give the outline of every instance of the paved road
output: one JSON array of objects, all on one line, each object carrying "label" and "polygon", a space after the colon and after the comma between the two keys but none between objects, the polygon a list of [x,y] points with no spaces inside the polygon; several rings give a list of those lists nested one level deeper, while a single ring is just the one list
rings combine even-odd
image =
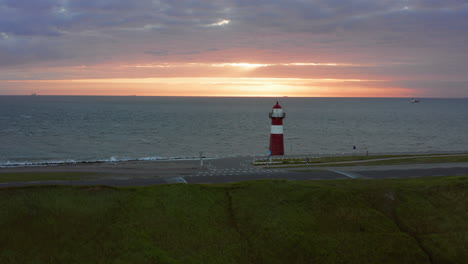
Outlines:
[{"label": "paved road", "polygon": [[69,181],[44,181],[26,182],[0,183],[0,187],[24,186],[29,185],[98,185],[121,186],[145,186],[161,184],[186,183],[202,184],[209,183],[227,183],[252,180],[275,179],[300,180],[348,179],[357,179],[361,178],[370,179],[395,178],[418,177],[443,176],[468,175],[468,164],[464,163],[450,164],[452,166],[432,164],[426,167],[419,165],[401,167],[395,166],[366,167],[338,167],[322,168],[315,170],[304,172],[300,172],[291,170],[274,168],[259,168],[250,166],[251,158],[226,158],[228,159],[206,160],[204,169],[194,170],[190,173],[184,172],[174,176],[174,175],[163,177],[142,177],[138,178],[132,177],[127,178],[123,177],[119,177],[108,179]]},{"label": "paved road", "polygon": [[205,175],[192,175],[188,176],[152,178],[109,179],[78,181],[43,181],[27,182],[5,183],[0,183],[0,187],[26,186],[29,185],[97,185],[120,186],[145,186],[162,184],[185,183],[203,184],[208,183],[227,183],[252,180],[275,179],[300,180],[315,180],[338,179],[363,178],[371,179],[394,178],[419,177],[468,175],[468,168],[463,168],[422,169],[404,170],[400,170],[349,172],[341,171],[337,170],[333,171],[329,170],[320,171],[300,172],[285,171],[275,172],[248,172],[244,173],[240,172],[235,172],[230,174],[216,173]]},{"label": "paved road", "polygon": [[419,169],[397,170],[380,170],[374,171],[370,170],[360,171],[354,171],[353,173],[360,175],[364,178],[372,178],[376,179],[389,178],[419,177],[444,176],[455,176],[468,175],[468,167],[455,167],[453,168],[441,168]]},{"label": "paved road", "polygon": [[263,172],[251,173],[236,172],[229,174],[221,174],[199,175],[194,175],[183,178],[189,183],[226,183],[244,181],[252,180],[275,179],[300,180],[314,180],[337,179],[346,179],[347,177],[338,173],[333,172],[324,170],[325,171],[298,172],[282,170],[284,171],[271,171],[267,170]]},{"label": "paved road", "polygon": [[[456,153],[458,154],[453,154],[439,155],[435,156],[433,155],[429,155],[407,156],[380,158],[375,158],[367,160],[363,160],[343,161],[339,161],[316,164],[317,165],[322,165],[320,166],[328,165],[332,166],[340,164],[344,164],[361,163],[379,161],[403,160],[407,160],[423,158],[432,158],[436,157],[440,158],[442,157],[463,156],[468,156],[468,154],[460,153]],[[282,164],[272,164],[271,167],[284,167],[288,165]],[[308,157],[297,157],[300,159],[305,159]],[[284,157],[286,158],[281,158],[284,159],[288,159],[288,157]],[[314,166],[312,162],[311,167]],[[291,165],[292,168],[295,165]],[[427,165],[431,165],[429,164],[424,164]]]}]

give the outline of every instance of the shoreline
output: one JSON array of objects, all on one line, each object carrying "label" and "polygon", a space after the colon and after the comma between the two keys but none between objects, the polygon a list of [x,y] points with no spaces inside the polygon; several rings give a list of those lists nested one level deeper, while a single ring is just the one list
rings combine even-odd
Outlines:
[{"label": "shoreline", "polygon": [[[8,161],[4,163],[0,163],[0,173],[2,169],[27,168],[58,167],[69,166],[71,167],[76,166],[88,165],[107,164],[157,162],[186,161],[193,162],[200,161],[200,157],[185,157],[181,156],[171,157],[149,157],[126,159],[116,159],[86,160],[80,160],[76,161],[72,159],[64,160],[36,161],[14,162]],[[316,153],[302,154],[284,155],[272,156],[271,159],[283,159],[306,158],[329,157],[352,156],[366,156],[405,155],[435,155],[468,154],[468,150],[462,151],[443,151],[431,152],[427,151],[413,152],[359,152],[325,153]],[[258,155],[247,155],[243,156],[241,155],[237,156],[216,157],[211,157],[203,156],[203,160],[214,160],[236,158],[264,159],[268,156]]]},{"label": "shoreline", "polygon": [[[76,161],[72,159],[64,160],[37,161],[15,162],[10,162],[0,163],[0,174],[3,169],[28,168],[59,167],[70,166],[69,167],[86,165],[109,164],[151,162],[190,161],[200,161],[200,157],[185,157],[181,156],[171,157],[156,157],[148,157],[129,159],[114,159],[88,160],[82,160]],[[468,154],[468,150],[462,151],[443,151],[431,152],[427,151],[413,152],[359,152],[325,153],[320,153],[298,154],[290,155],[272,156],[272,159],[282,159],[314,157],[328,157],[351,156],[363,156],[370,155],[368,156],[393,155],[433,155]],[[203,156],[203,160],[211,160],[222,159],[237,158],[266,159],[268,156],[256,155],[247,155],[245,156],[237,156],[211,157]]]},{"label": "shoreline", "polygon": [[[299,180],[322,180],[356,178],[373,178],[377,179],[390,177],[395,178],[437,176],[445,176],[468,175],[468,163],[465,157],[459,163],[442,163],[370,166],[343,167],[329,164],[325,167],[316,168],[310,167],[303,171],[299,168],[277,168],[273,166],[259,167],[253,166],[254,157],[209,158],[203,163],[199,160],[164,160],[112,162],[65,164],[53,166],[30,167],[0,168],[0,187],[8,187],[32,185],[98,185],[121,186],[144,186],[162,184],[185,183],[224,183],[268,179]],[[468,156],[468,153],[463,153],[462,156]]]},{"label": "shoreline", "polygon": [[[86,160],[76,161],[71,159],[69,160],[54,160],[48,161],[14,162],[8,162],[0,164],[0,168],[14,168],[37,167],[41,167],[58,166],[67,165],[90,164],[110,163],[129,162],[155,161],[169,161],[178,160],[182,161],[189,160],[199,160],[201,157],[146,157],[148,158],[124,159],[119,159],[97,160]],[[203,159],[212,159],[214,158],[203,157]]]},{"label": "shoreline", "polygon": [[[257,159],[265,159],[265,156],[240,156],[236,157],[220,157],[216,158],[208,157],[204,157],[202,161],[207,161],[202,167],[200,163],[200,158],[190,157],[163,158],[151,160],[139,159],[115,161],[102,161],[64,162],[56,163],[52,162],[40,164],[35,164],[24,166],[0,166],[0,175],[4,173],[37,173],[60,172],[78,172],[99,174],[100,177],[107,178],[118,178],[125,177],[136,178],[186,176],[212,169],[211,163],[225,163],[230,164],[226,167],[238,167],[241,159],[244,167],[253,167],[252,162]],[[323,157],[344,156],[363,156],[367,153],[357,153],[325,154],[293,155],[273,156],[272,159],[285,158]],[[425,152],[399,153],[372,153],[372,156],[381,155],[433,155],[456,154],[468,154],[465,152],[444,151],[446,152],[435,152],[431,153]]]}]

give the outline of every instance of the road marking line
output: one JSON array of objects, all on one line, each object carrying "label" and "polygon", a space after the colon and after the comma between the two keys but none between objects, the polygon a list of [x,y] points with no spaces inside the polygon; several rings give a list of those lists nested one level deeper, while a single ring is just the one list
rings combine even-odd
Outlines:
[{"label": "road marking line", "polygon": [[182,177],[173,177],[165,179],[166,182],[169,183],[187,183],[187,181]]},{"label": "road marking line", "polygon": [[335,170],[330,170],[336,173],[341,174],[345,176],[353,179],[362,178],[363,178],[363,176],[359,174],[355,173],[341,171]]}]

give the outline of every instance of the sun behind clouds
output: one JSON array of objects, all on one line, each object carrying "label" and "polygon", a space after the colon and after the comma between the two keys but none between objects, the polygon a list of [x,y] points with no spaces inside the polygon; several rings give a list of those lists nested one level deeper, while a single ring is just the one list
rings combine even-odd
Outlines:
[{"label": "sun behind clouds", "polygon": [[300,97],[389,97],[410,96],[413,91],[403,88],[393,87],[390,93],[374,87],[378,86],[379,80],[343,79],[315,79],[293,78],[193,78],[126,78],[94,79],[48,80],[0,81],[0,87],[5,84],[15,87],[19,90],[23,90],[23,94],[28,94],[32,92],[43,95],[113,95],[168,96],[234,96],[279,97],[283,96]]}]

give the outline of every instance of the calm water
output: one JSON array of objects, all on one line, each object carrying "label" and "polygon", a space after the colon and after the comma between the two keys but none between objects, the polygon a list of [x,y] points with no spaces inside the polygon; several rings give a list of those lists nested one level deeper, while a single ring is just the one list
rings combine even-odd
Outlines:
[{"label": "calm water", "polygon": [[[162,157],[187,157],[198,156],[201,150],[205,156],[214,157],[253,155],[265,155],[268,149],[270,128],[268,113],[276,100],[272,98],[196,98],[174,97],[74,97],[52,96],[0,96],[0,164],[31,162],[116,160],[137,159],[156,159]],[[468,151],[468,99],[424,99],[419,103],[410,103],[410,99],[322,98],[279,98],[286,113],[284,124],[286,154],[322,153],[327,154],[351,152],[353,144],[362,152],[415,152]]]}]

